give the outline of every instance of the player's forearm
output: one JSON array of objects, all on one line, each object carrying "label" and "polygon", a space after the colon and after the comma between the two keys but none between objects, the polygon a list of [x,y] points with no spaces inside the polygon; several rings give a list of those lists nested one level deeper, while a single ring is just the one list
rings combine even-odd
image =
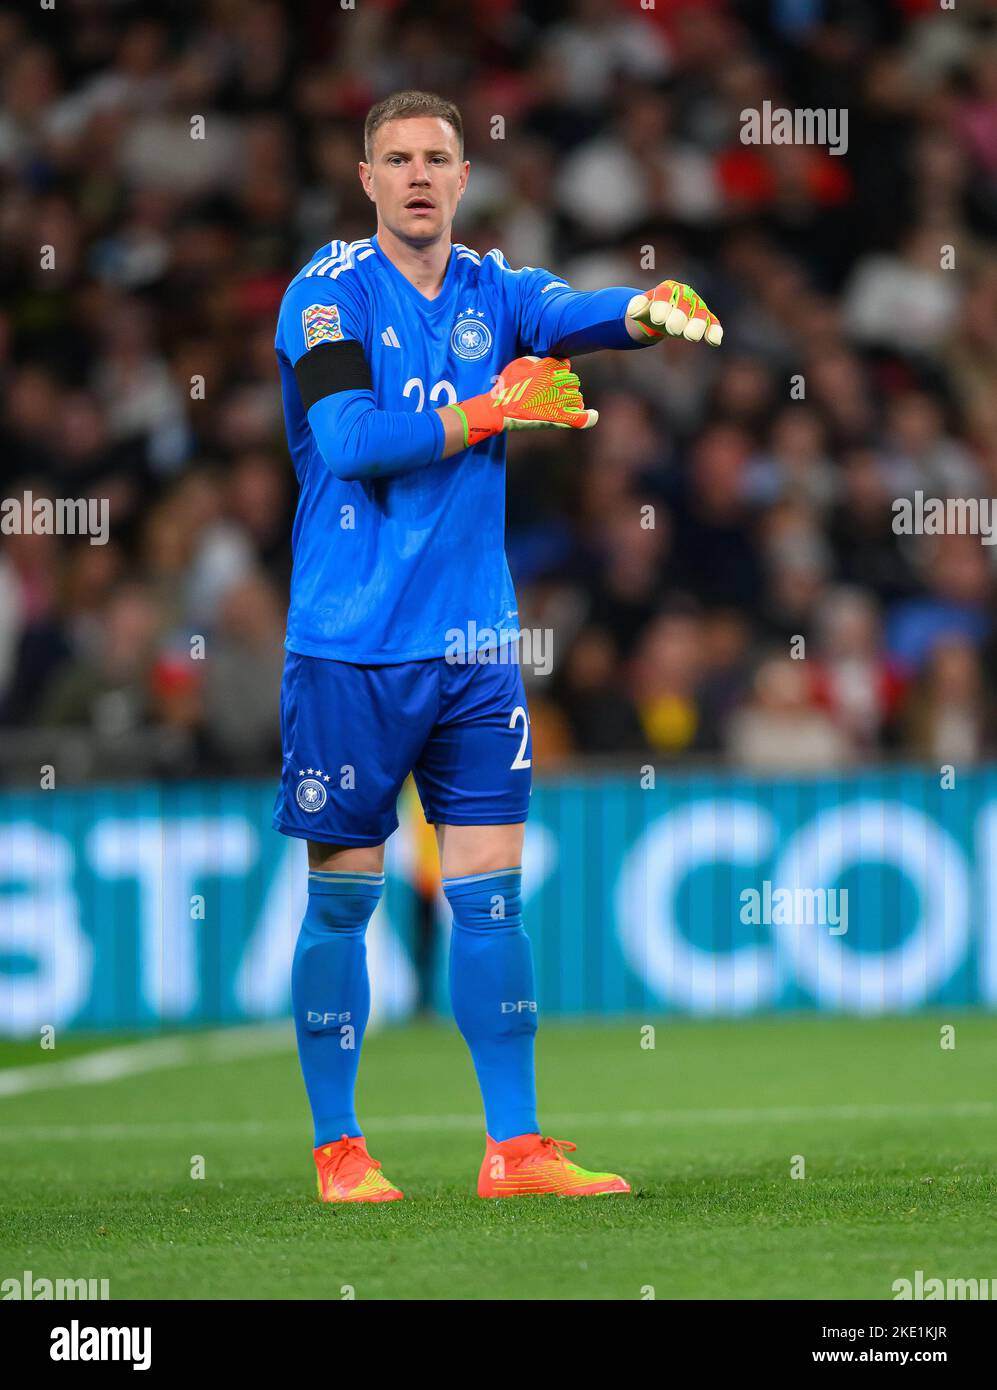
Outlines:
[{"label": "player's forearm", "polygon": [[704,341],[711,347],[720,346],[723,334],[722,325],[690,286],[668,279],[648,291],[635,291],[618,287],[588,294],[577,292],[553,292],[549,306],[542,310],[534,337],[544,350],[573,356],[602,348],[625,349],[643,347],[667,337],[682,337],[692,342]]},{"label": "player's forearm", "polygon": [[445,456],[442,448],[449,438],[439,412],[383,411],[372,406],[370,395],[360,392],[341,392],[325,397],[311,406],[307,415],[320,452],[334,476],[346,481],[396,476],[423,468]]},{"label": "player's forearm", "polygon": [[646,340],[642,335],[633,333],[627,317],[627,307],[633,297],[642,291],[627,287],[613,287],[593,292],[572,292],[553,295],[548,310],[544,312],[538,327],[539,336],[536,349],[554,352],[559,355],[572,356],[605,349],[624,350],[645,346]]},{"label": "player's forearm", "polygon": [[378,410],[360,398],[348,400],[345,393],[339,393],[316,403],[308,412],[308,418],[323,458],[334,475],[346,482],[404,474],[458,454],[469,447],[465,417],[454,406],[441,407],[432,412],[390,412]]}]

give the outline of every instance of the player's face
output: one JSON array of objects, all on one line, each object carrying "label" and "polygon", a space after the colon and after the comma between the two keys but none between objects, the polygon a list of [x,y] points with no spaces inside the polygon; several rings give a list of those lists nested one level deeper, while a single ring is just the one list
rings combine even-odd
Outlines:
[{"label": "player's face", "polygon": [[412,117],[387,122],[375,132],[371,164],[360,162],[360,176],[367,194],[377,207],[379,221],[400,238],[411,243],[429,243],[449,233],[457,205],[466,185],[469,163],[461,160],[456,133],[448,122],[436,117]]}]

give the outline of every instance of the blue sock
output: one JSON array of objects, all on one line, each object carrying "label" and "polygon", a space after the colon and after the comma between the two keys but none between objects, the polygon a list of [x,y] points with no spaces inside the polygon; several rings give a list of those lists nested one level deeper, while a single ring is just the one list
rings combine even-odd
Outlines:
[{"label": "blue sock", "polygon": [[471,1052],[485,1107],[487,1134],[498,1142],[521,1134],[538,1132],[534,1062],[534,1040],[537,1029],[537,1009],[530,942],[521,922],[521,869],[517,868],[444,880],[442,886],[454,913],[450,958],[450,991],[455,1020]]},{"label": "blue sock", "polygon": [[354,1092],[361,1044],[369,1013],[370,997],[365,940],[366,927],[380,897],[384,881],[383,873],[309,872],[309,903],[295,947],[291,976],[292,1003],[300,1063],[314,1121],[315,1147],[362,1133],[354,1110]]}]

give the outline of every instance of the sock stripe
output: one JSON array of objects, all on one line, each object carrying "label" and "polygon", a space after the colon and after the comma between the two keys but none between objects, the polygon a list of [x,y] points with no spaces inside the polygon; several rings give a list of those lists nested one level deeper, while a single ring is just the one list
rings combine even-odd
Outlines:
[{"label": "sock stripe", "polygon": [[308,877],[309,889],[321,887],[330,890],[355,887],[374,888],[383,888],[385,881],[384,874],[341,873],[329,871],[310,871]]},{"label": "sock stripe", "polygon": [[347,871],[313,870],[309,869],[309,876],[320,876],[328,878],[339,878],[348,877],[373,880],[383,880],[385,876],[383,871],[378,872],[358,871]]},{"label": "sock stripe", "polygon": [[449,887],[476,883],[507,876],[511,874],[521,875],[522,871],[521,865],[474,875],[442,879],[442,886],[445,891]]},{"label": "sock stripe", "polygon": [[349,878],[367,881],[384,881],[385,873],[370,873],[358,871],[333,871],[309,870],[309,876],[332,880]]}]

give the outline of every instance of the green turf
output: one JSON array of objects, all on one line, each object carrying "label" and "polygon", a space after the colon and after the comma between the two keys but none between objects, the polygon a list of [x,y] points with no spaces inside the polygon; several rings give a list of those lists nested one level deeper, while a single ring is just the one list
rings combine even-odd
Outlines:
[{"label": "green turf", "polygon": [[[641,1022],[543,1027],[539,1054],[543,1123],[552,1134],[576,1140],[582,1163],[628,1174],[636,1196],[571,1201],[552,1198],[482,1203],[472,1193],[483,1146],[473,1076],[459,1037],[449,1028],[426,1025],[372,1034],[365,1045],[360,1093],[369,1145],[408,1197],[402,1204],[334,1209],[316,1201],[305,1106],[293,1051],[285,1047],[231,1060],[216,1059],[210,1039],[188,1034],[189,1061],[123,1080],[0,1097],[0,1278],[31,1269],[38,1277],[109,1277],[112,1298],[341,1298],[347,1285],[358,1298],[641,1298],[649,1286],[657,1298],[890,1298],[892,1281],[925,1270],[925,1277],[997,1278],[997,1087],[997,1020],[982,1015],[860,1020],[793,1017],[735,1022],[658,1022],[655,1050],[641,1048]],[[33,1045],[0,1044],[0,1067],[49,1066],[122,1040],[69,1041],[48,1053]],[[939,1047],[940,1026],[956,1023],[956,1049]],[[190,1178],[192,1155],[205,1158],[205,1179]],[[805,1179],[789,1176],[794,1154],[806,1159]]]}]

